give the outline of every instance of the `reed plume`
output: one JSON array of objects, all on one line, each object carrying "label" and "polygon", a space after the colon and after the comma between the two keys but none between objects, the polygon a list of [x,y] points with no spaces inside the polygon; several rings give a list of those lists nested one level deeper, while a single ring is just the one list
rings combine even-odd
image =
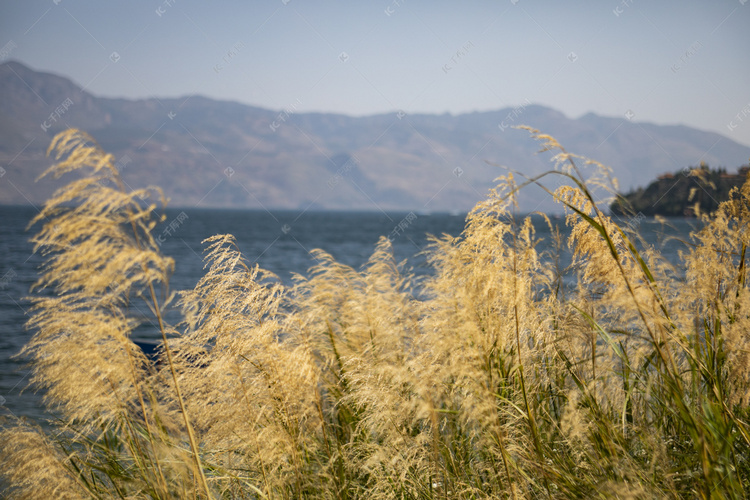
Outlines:
[{"label": "reed plume", "polygon": [[[750,180],[713,214],[704,214],[676,264],[670,263],[629,225],[610,218],[601,208],[602,189],[615,190],[609,170],[597,162],[567,152],[553,137],[525,128],[551,156],[552,169],[539,177],[507,174],[469,214],[461,236],[436,236],[425,253],[433,274],[418,281],[394,255],[390,242],[383,237],[360,270],[342,264],[320,249],[311,252],[317,264],[287,288],[275,275],[247,263],[231,234],[206,239],[206,273],[193,289],[172,293],[168,284],[175,263],[163,254],[152,233],[165,202],[159,189],[130,190],[120,178],[111,158],[84,133],[70,130],[55,138],[50,149],[59,161],[45,175],[76,177],[51,198],[33,222],[43,225],[33,240],[46,259],[35,292],[29,328],[35,333],[21,353],[31,364],[34,386],[45,391],[44,402],[62,418],[43,429],[18,422],[4,422],[0,435],[4,495],[17,498],[328,498],[335,499],[540,498],[742,498],[750,481],[750,315],[746,263],[750,217]],[[554,221],[542,216],[555,238],[550,246],[537,237],[534,214],[521,218],[514,201],[518,190],[536,183],[567,210],[568,241]],[[161,338],[158,360],[147,357],[131,339],[133,330],[146,324]],[[170,303],[181,310],[181,321],[170,325],[163,312]],[[550,175],[563,180],[553,191],[541,181]]]}]

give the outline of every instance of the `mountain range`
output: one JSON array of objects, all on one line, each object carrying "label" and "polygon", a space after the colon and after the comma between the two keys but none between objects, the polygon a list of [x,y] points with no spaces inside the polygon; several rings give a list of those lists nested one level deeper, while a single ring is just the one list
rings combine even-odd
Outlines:
[{"label": "mountain range", "polygon": [[[329,113],[301,112],[296,109],[299,101],[280,111],[198,96],[129,100],[94,96],[67,78],[35,70],[13,61],[0,64],[0,204],[40,204],[60,185],[49,179],[34,180],[52,161],[44,155],[54,134],[71,126],[87,131],[106,151],[112,153],[126,183],[132,187],[161,186],[173,206],[304,209],[462,211],[485,197],[497,177],[511,169],[531,176],[550,169],[549,153],[536,154],[540,146],[524,131],[512,127],[523,123],[556,137],[568,151],[593,158],[611,167],[623,191],[647,184],[657,175],[704,163],[734,171],[750,158],[750,148],[716,133],[678,125],[658,125],[638,122],[635,116],[616,118],[588,114],[572,120],[556,110],[526,102],[513,108],[460,114],[413,114],[403,111],[358,117]],[[522,210],[550,209],[550,203],[539,204],[540,192],[524,191],[521,197]]]}]

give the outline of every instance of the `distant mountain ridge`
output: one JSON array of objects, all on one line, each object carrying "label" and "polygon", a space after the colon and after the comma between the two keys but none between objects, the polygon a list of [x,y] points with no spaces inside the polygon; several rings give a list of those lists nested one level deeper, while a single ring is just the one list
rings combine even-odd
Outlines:
[{"label": "distant mountain ridge", "polygon": [[[507,172],[489,162],[533,175],[551,168],[547,155],[536,155],[539,146],[524,132],[509,127],[520,124],[530,125],[556,137],[569,151],[596,159],[612,167],[624,191],[647,183],[656,175],[703,163],[732,170],[748,162],[750,149],[721,135],[684,126],[663,126],[588,114],[573,120],[552,109],[527,103],[515,108],[455,115],[410,114],[399,112],[358,117],[326,113],[301,113],[292,108],[276,111],[198,96],[134,100],[95,97],[67,78],[33,70],[15,61],[0,65],[0,204],[38,204],[50,195],[56,184],[49,180],[33,181],[51,162],[43,156],[54,134],[70,126],[90,132],[105,150],[114,154],[125,181],[134,188],[153,184],[162,187],[174,206],[229,207],[302,209],[413,210],[433,211],[466,210],[484,197],[496,177]],[[522,210],[539,209],[539,192],[528,191],[521,194]]]}]

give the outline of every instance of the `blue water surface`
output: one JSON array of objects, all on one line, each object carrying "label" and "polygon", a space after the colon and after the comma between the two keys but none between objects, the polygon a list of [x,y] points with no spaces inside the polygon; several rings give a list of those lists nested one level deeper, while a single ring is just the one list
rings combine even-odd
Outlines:
[{"label": "blue water surface", "polygon": [[[407,260],[406,268],[419,277],[431,272],[422,254],[428,244],[427,234],[459,236],[464,227],[465,214],[429,214],[409,212],[382,213],[307,212],[243,210],[167,209],[165,221],[153,230],[164,252],[175,259],[176,268],[170,284],[173,291],[192,288],[203,274],[204,239],[216,234],[233,234],[240,249],[248,261],[276,274],[283,283],[291,285],[293,273],[304,274],[315,262],[309,251],[316,248],[325,250],[341,263],[358,268],[368,260],[381,236],[390,237],[397,260]],[[34,207],[0,207],[0,415],[45,419],[51,416],[41,406],[40,395],[27,388],[29,371],[23,359],[13,358],[33,334],[23,327],[29,317],[29,303],[26,299],[43,260],[28,241],[39,226],[26,230],[26,226],[37,212]],[[677,251],[685,246],[675,239],[663,244],[666,236],[686,238],[695,221],[688,219],[670,219],[668,228],[650,219],[638,218],[636,222],[646,240],[652,244],[661,245],[668,258],[677,263]],[[154,343],[158,334],[153,325],[145,324],[134,333],[134,338],[144,344]],[[542,251],[550,241],[549,228],[538,217],[535,224]],[[569,234],[561,218],[554,223],[562,225],[564,234]]]}]

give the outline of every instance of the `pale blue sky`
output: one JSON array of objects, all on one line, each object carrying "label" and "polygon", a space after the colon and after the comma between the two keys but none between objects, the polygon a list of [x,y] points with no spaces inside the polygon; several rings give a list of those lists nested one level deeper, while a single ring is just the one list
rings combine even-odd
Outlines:
[{"label": "pale blue sky", "polygon": [[454,113],[497,109],[529,102],[551,106],[574,118],[589,112],[622,117],[631,110],[635,121],[688,125],[717,132],[750,146],[750,0],[672,1],[613,0],[577,1],[504,0],[461,2],[405,0],[359,1],[319,1],[287,0],[212,2],[188,0],[158,0],[145,2],[52,0],[0,1],[0,46],[5,59],[19,60],[35,69],[66,75],[95,95],[113,97],[173,97],[196,94],[274,109],[293,108],[299,111],[323,111],[357,115],[403,110],[409,113]]}]

